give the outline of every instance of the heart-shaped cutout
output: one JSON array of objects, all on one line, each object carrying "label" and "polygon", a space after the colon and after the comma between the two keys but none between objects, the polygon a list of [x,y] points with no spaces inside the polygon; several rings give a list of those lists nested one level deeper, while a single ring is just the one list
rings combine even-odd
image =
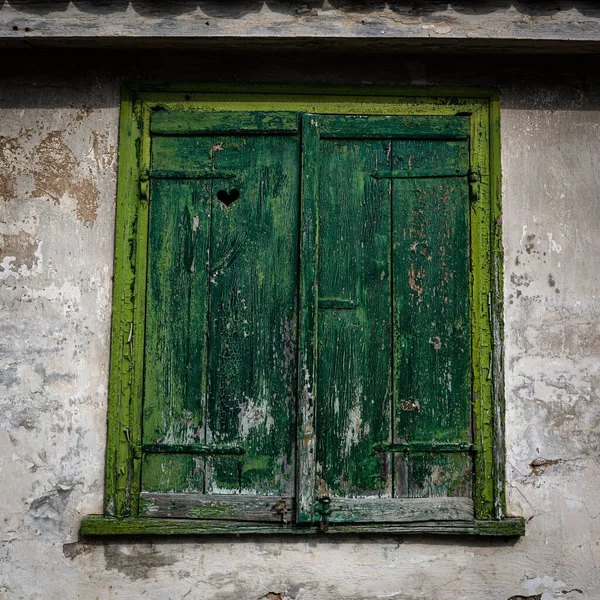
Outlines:
[{"label": "heart-shaped cutout", "polygon": [[217,192],[217,196],[218,200],[222,202],[225,206],[229,206],[239,198],[239,192],[236,188],[229,191],[222,189]]}]

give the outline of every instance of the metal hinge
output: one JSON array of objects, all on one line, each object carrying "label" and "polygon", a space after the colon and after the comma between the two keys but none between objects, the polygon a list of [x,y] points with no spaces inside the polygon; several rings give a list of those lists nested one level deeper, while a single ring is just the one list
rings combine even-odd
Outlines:
[{"label": "metal hinge", "polygon": [[332,513],[331,507],[330,506],[331,500],[328,496],[324,496],[316,499],[316,504],[315,511],[321,516],[320,527],[320,531],[327,531],[329,526],[329,518]]},{"label": "metal hinge", "polygon": [[479,185],[482,180],[480,172],[478,171],[468,170],[468,179],[470,191],[470,197],[472,201],[477,201],[479,194]]},{"label": "metal hinge", "polygon": [[149,186],[150,174],[148,170],[142,170],[139,177],[140,195],[140,201],[146,204],[149,200]]}]

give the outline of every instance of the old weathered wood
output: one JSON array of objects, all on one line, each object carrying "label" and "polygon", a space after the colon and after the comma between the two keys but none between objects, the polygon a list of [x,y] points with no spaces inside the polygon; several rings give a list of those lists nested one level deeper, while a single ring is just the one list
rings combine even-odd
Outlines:
[{"label": "old weathered wood", "polygon": [[[395,212],[394,233],[395,442],[469,444],[471,416],[470,303],[466,291],[470,285],[468,199],[469,188],[466,177],[406,179],[394,180],[393,188]],[[452,161],[456,160],[456,147],[441,141],[423,148],[423,142],[399,141],[393,145],[394,164],[409,165],[414,162],[423,168],[427,162],[441,162],[448,153]],[[470,487],[470,457],[464,454],[454,470],[442,472],[433,465],[441,459],[423,454],[418,460],[432,463],[429,469],[409,469],[414,477],[435,478],[439,490],[441,480],[447,480],[454,491]],[[405,487],[407,463],[415,459],[396,460],[397,476],[397,493],[407,493]],[[466,172],[467,160],[466,143],[465,150],[459,153],[463,160],[460,170]],[[453,484],[458,473],[469,482],[461,487]],[[414,483],[421,489],[428,490],[433,485],[422,481]]]},{"label": "old weathered wood", "polygon": [[[305,170],[306,178],[318,178],[318,329],[316,349],[316,453],[299,459],[315,461],[314,497],[321,497],[312,519],[327,521],[376,520],[387,496],[422,497],[465,496],[460,506],[468,505],[471,516],[472,457],[465,450],[470,450],[470,342],[469,309],[468,203],[468,142],[435,141],[425,136],[459,132],[461,138],[468,129],[466,118],[427,119],[307,115],[313,126],[309,133],[319,159],[318,169]],[[361,511],[336,511],[339,499],[361,498]],[[398,180],[371,176],[381,171],[406,175]],[[415,444],[410,455],[398,456],[398,450],[409,450]],[[453,177],[433,177],[440,171]]]},{"label": "old weathered wood", "polygon": [[[111,341],[111,359],[106,468],[105,514],[121,517],[137,513],[137,494],[139,490],[140,460],[134,457],[134,449],[140,442],[142,372],[143,368],[144,322],[145,297],[146,251],[147,207],[140,200],[139,175],[147,166],[139,155],[139,149],[145,147],[144,140],[148,138],[141,129],[139,118],[143,108],[134,101],[130,90],[124,90],[121,106],[121,119],[119,135],[121,148],[119,164],[115,237],[115,260]],[[141,286],[143,292],[135,294]]]},{"label": "old weathered wood", "polygon": [[230,445],[189,444],[147,444],[142,447],[142,452],[146,454],[185,454],[208,455],[242,455],[246,453],[246,449],[240,446]]},{"label": "old weathered wood", "polygon": [[192,454],[169,454],[157,453],[155,454],[144,454],[141,461],[142,483],[142,491],[158,493],[166,491],[173,493],[195,493],[202,492],[204,488],[204,457]]},{"label": "old weathered wood", "polygon": [[[206,372],[204,368],[207,350],[208,271],[205,265],[209,247],[210,217],[210,183],[171,180],[156,180],[151,183],[151,202],[148,262],[149,266],[148,283],[143,443],[148,445],[163,444],[203,444],[204,438]],[[189,471],[198,471],[192,457],[181,457],[181,477],[186,478]],[[152,469],[158,459],[147,459],[142,470],[143,487]],[[211,140],[206,140],[207,150]]]},{"label": "old weathered wood", "polygon": [[473,502],[470,498],[458,497],[438,497],[434,498],[379,498],[375,499],[351,498],[332,498],[330,503],[331,515],[328,523],[361,522],[379,522],[383,523],[398,522],[425,521],[433,520],[438,521],[468,520],[473,518]]},{"label": "old weathered wood", "polygon": [[157,111],[152,114],[150,126],[152,134],[173,135],[196,135],[207,136],[219,134],[247,134],[268,132],[272,134],[291,134],[299,132],[299,118],[297,113],[289,112],[258,111],[245,113],[237,111],[205,112],[183,111]]},{"label": "old weathered wood", "polygon": [[144,516],[156,518],[177,518],[230,520],[244,522],[272,522],[287,523],[291,521],[293,517],[294,503],[292,497],[268,496],[210,495],[185,493],[179,494],[147,493],[140,493],[140,516]]},{"label": "old weathered wood", "polygon": [[[292,494],[294,485],[294,442],[296,366],[296,342],[299,157],[299,140],[272,134],[298,118],[292,113],[270,118],[260,113],[229,113],[212,114],[205,121],[209,130],[235,131],[246,128],[253,136],[197,137],[155,137],[153,145],[148,313],[143,486],[149,492],[181,491]],[[223,203],[222,194],[228,195],[235,190],[236,203]],[[222,182],[217,175],[226,175]]]},{"label": "old weathered wood", "polygon": [[447,141],[442,145],[434,140],[416,140],[411,142],[409,151],[395,154],[394,170],[385,171],[381,166],[372,176],[379,178],[401,179],[406,178],[421,178],[444,177],[467,176],[469,168],[469,149],[467,144],[461,141]]},{"label": "old weathered wood", "polygon": [[[339,497],[388,496],[392,491],[391,461],[376,455],[372,449],[374,442],[387,440],[391,433],[391,378],[390,213],[391,205],[390,182],[373,179],[370,174],[380,165],[391,167],[390,141],[343,139],[321,139],[318,150],[320,166],[318,212],[318,278],[319,298],[346,298],[355,304],[354,310],[340,310],[319,301],[318,322],[316,417],[317,421],[316,480],[317,494]],[[329,134],[337,130],[344,139],[356,133],[354,118],[314,116]],[[374,118],[375,136],[382,123],[379,118]],[[361,117],[361,127],[368,127],[371,118]],[[340,124],[349,121],[349,134]]]},{"label": "old weathered wood", "polygon": [[265,135],[239,136],[214,136],[212,143],[213,165],[216,170],[234,170],[237,177],[224,183],[224,191],[237,190],[240,197],[228,207],[219,198],[219,184],[213,182],[210,255],[209,318],[207,370],[208,374],[206,443],[240,445],[248,450],[241,460],[223,457],[207,457],[206,492],[292,495],[294,487],[296,400],[297,305],[299,229],[299,141],[297,137],[273,135],[267,125]]},{"label": "old weathered wood", "polygon": [[320,134],[321,139],[391,139],[456,139],[463,140],[469,137],[469,121],[468,117],[424,116],[375,116],[353,115],[351,116],[319,116]]},{"label": "old weathered wood", "polygon": [[468,498],[472,497],[473,477],[473,458],[471,454],[454,451],[438,453],[424,452],[416,452],[396,454],[394,458],[395,474],[395,495],[401,498],[420,498],[461,497]]},{"label": "old weathered wood", "polygon": [[318,527],[305,526],[299,527],[292,524],[259,523],[210,520],[139,518],[122,519],[94,515],[87,517],[82,523],[81,530],[82,536],[149,535],[230,535],[234,536],[247,534],[252,535],[263,534],[314,535],[367,534],[392,535],[476,535],[496,537],[522,536],[525,532],[525,522],[523,518],[508,518],[501,520],[431,521],[415,522],[371,524],[373,523],[331,524],[325,532]]},{"label": "old weathered wood", "polygon": [[377,452],[438,452],[459,452],[472,450],[474,446],[470,443],[460,442],[455,443],[425,442],[407,442],[403,443],[377,443],[372,448]]},{"label": "old weathered wood", "polygon": [[317,207],[319,191],[318,177],[320,161],[318,153],[318,121],[303,114],[302,119],[302,151],[300,264],[299,283],[299,329],[302,333],[299,338],[297,395],[298,403],[296,474],[296,519],[298,523],[310,523],[314,520],[315,476],[316,470],[315,457],[316,445],[315,424],[315,403],[317,387],[316,377],[317,305],[319,292],[317,274]]},{"label": "old weathered wood", "polygon": [[354,310],[357,306],[357,302],[356,300],[337,298],[324,298],[320,297],[318,300],[318,309]]},{"label": "old weathered wood", "polygon": [[211,169],[203,169],[183,171],[159,169],[153,169],[148,173],[148,177],[152,179],[190,179],[194,180],[205,179],[231,179],[235,177],[235,173],[231,171],[218,171]]},{"label": "old weathered wood", "polygon": [[[475,378],[473,383],[476,436],[472,451],[470,437],[457,441],[448,442],[434,439],[406,441],[390,438],[386,441],[374,440],[373,445],[382,453],[395,456],[389,458],[396,460],[394,493],[411,499],[454,496],[468,498],[471,490],[472,452],[476,456],[477,472],[475,507],[475,515],[504,514],[501,495],[502,465],[498,460],[494,462],[493,427],[496,422],[496,432],[501,433],[501,411],[498,407],[501,400],[492,394],[489,373],[490,349],[494,348],[495,365],[499,364],[498,340],[492,339],[490,319],[491,262],[495,257],[490,254],[489,242],[493,224],[490,220],[489,154],[490,132],[486,129],[489,125],[488,101],[485,91],[473,90],[471,94],[474,99],[481,96],[482,100],[440,99],[419,99],[414,102],[404,99],[406,107],[400,110],[435,112],[451,116],[457,113],[470,114],[471,132],[469,160],[479,179],[473,186],[478,199],[476,203],[471,203],[473,258],[473,317],[477,334],[473,336]],[[169,444],[160,438],[145,445],[147,450],[153,450],[155,445],[164,446],[165,451],[154,454],[140,452],[139,426],[135,421],[138,410],[133,402],[127,406],[126,392],[129,388],[133,395],[141,394],[141,386],[134,381],[140,381],[141,363],[139,349],[143,347],[143,312],[138,301],[134,319],[129,313],[130,306],[125,298],[122,312],[125,320],[118,325],[123,347],[130,353],[131,358],[124,352],[122,363],[123,370],[119,372],[120,387],[112,387],[113,405],[117,410],[111,426],[113,438],[120,438],[118,472],[115,465],[114,481],[108,478],[111,494],[120,500],[116,512],[122,516],[133,510],[137,514],[136,466],[141,455],[145,474],[143,485],[146,493],[183,492],[192,496],[206,489],[204,478],[207,462],[202,455],[191,455],[187,453],[168,454],[169,447],[189,446],[202,448],[213,443]],[[171,179],[151,178],[151,186],[171,185],[176,189],[190,189],[204,185],[210,187],[211,206],[226,211],[234,209],[243,195],[229,206],[214,200],[215,185],[220,183],[218,178],[202,182],[202,175],[213,173],[216,168],[212,156],[221,151],[218,147],[221,140],[210,139],[216,136],[171,136],[157,135],[152,142],[153,159],[159,159],[166,172],[193,176]],[[317,245],[314,241],[305,245],[308,261],[303,261],[302,271],[313,269],[312,274],[300,287],[308,291],[305,295],[309,327],[305,330],[310,333],[311,311],[341,313],[347,320],[362,310],[362,304],[346,294],[331,293],[321,296],[317,293],[314,260]],[[427,177],[428,164],[414,168],[395,158],[395,164],[386,165],[386,172],[379,165],[367,174],[374,185],[389,185],[394,191],[400,186],[432,185],[434,178]],[[430,151],[425,144],[440,145],[439,141],[411,140],[413,151],[410,155],[412,161],[419,157],[440,157],[434,175],[452,175],[446,179],[456,179],[455,173],[444,173],[444,160],[448,163],[452,155],[461,168],[457,175],[465,175],[461,142],[443,141],[446,151]],[[144,273],[144,235],[135,229],[144,226],[143,215],[147,208],[140,204],[138,220],[131,219],[127,228],[124,260],[131,262],[126,266],[135,275]],[[306,441],[305,447],[314,451],[314,421],[311,421],[311,406],[300,402],[299,411],[299,425],[313,424],[307,428],[299,428],[299,448]],[[318,195],[313,188],[312,207],[310,201],[303,206],[302,248],[304,253],[304,240],[311,238],[311,218],[313,241],[316,233],[316,210],[315,201]],[[402,531],[404,526],[392,525],[373,526],[349,525],[332,525],[339,532]],[[243,456],[217,459],[230,462],[223,467],[223,472],[237,483],[241,478]],[[309,398],[316,391],[314,373],[306,360],[307,369],[301,372],[299,388]],[[164,94],[153,105],[152,94],[144,96],[140,124],[147,130],[149,119],[143,116],[157,107],[163,108],[167,105]],[[350,110],[358,110],[349,103],[345,105],[339,97],[332,97],[320,105],[324,110],[343,114]],[[277,105],[294,111],[298,106],[318,106],[318,101],[308,96],[304,105],[301,95]],[[198,532],[234,531],[236,523],[228,526],[205,527],[201,520],[190,528]],[[139,167],[147,174],[150,164],[144,157],[150,145],[142,135]],[[321,492],[320,483],[313,476],[307,497],[313,497],[313,506],[308,508],[308,514],[314,509],[314,491]],[[463,525],[456,530],[466,531],[480,528],[481,521],[455,521]],[[490,531],[498,532],[507,528],[517,529],[512,520],[508,526],[499,520],[497,527],[485,526]],[[139,280],[135,279],[136,293],[143,298],[145,277]],[[125,135],[122,143],[131,145],[131,155],[135,156],[137,142]],[[223,182],[228,194],[238,183],[235,178]],[[300,346],[310,347],[317,338],[308,334],[305,341],[300,340]],[[269,525],[265,528],[257,527],[262,532],[288,531],[287,526],[282,529]],[[261,491],[236,495],[238,502],[244,502],[250,495],[259,496]],[[405,142],[393,139],[379,139],[380,143],[392,142],[392,148]],[[216,106],[217,100],[211,99],[199,108]],[[229,106],[242,106],[245,98],[232,101]],[[132,275],[123,279],[125,287],[132,286]],[[495,292],[491,302],[492,312],[500,294]],[[307,471],[316,466],[313,461],[312,468],[309,462],[298,467]],[[219,171],[232,173],[237,171],[220,165]],[[384,468],[387,459],[373,454]],[[261,138],[253,132],[252,136],[237,135],[242,139]],[[133,180],[137,189],[138,170],[133,169]],[[145,526],[139,523],[130,530],[144,530]],[[304,188],[308,191],[314,182],[304,181]],[[398,210],[390,195],[391,212]],[[135,241],[134,249],[127,253],[130,241]],[[390,236],[395,219],[393,213],[390,222]],[[380,112],[382,108],[375,103],[372,110]],[[259,106],[263,109],[266,101],[263,97]],[[117,529],[125,530],[128,526],[117,525]],[[313,144],[321,143],[315,134]],[[371,497],[360,498],[370,504]],[[460,151],[452,154],[451,145]],[[236,442],[226,446],[242,447]],[[301,320],[298,330],[305,331]],[[360,107],[370,111],[368,103]],[[231,139],[237,136],[222,136],[222,139]],[[207,146],[203,141],[208,139],[213,143]],[[173,106],[182,107],[181,99]],[[107,521],[111,529],[115,521]],[[498,320],[495,316],[495,326],[498,331]],[[316,131],[319,125],[315,122],[313,127]],[[493,377],[499,376],[497,367]],[[208,166],[198,167],[208,161]],[[372,177],[377,173],[384,177]],[[500,189],[496,182],[494,190]],[[297,488],[302,492],[302,483]],[[313,374],[312,379],[304,375]],[[445,527],[436,531],[449,530]],[[127,187],[127,194],[133,193]],[[197,224],[192,217],[192,225]]]}]

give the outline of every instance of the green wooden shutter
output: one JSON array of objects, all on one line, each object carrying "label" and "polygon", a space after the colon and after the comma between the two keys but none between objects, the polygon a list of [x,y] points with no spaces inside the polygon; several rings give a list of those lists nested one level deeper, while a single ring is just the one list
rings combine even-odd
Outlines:
[{"label": "green wooden shutter", "polygon": [[300,144],[296,113],[199,113],[162,111],[152,114],[152,161],[150,175],[150,211],[143,423],[141,515],[159,517],[186,517],[286,522],[290,515],[295,484],[296,383]]},{"label": "green wooden shutter", "polygon": [[470,377],[468,175],[468,118],[459,117],[404,117],[304,115],[303,129],[301,321],[299,402],[299,468],[297,521],[301,522],[374,522],[472,519],[472,454],[470,424]]},{"label": "green wooden shutter", "polygon": [[302,146],[296,113],[204,113],[160,111],[153,113],[144,387],[141,516],[287,522],[295,516],[299,523],[376,522],[473,519],[469,298],[468,118],[302,115]]}]

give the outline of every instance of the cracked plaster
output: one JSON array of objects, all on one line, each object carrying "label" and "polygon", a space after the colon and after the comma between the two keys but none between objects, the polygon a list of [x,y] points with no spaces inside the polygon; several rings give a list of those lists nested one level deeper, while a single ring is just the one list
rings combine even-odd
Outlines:
[{"label": "cracked plaster", "polygon": [[[518,69],[501,80],[504,203],[507,487],[509,511],[527,517],[527,536],[513,541],[405,536],[316,540],[246,539],[79,541],[78,528],[83,515],[102,511],[118,116],[119,75],[56,74],[47,63],[48,74],[24,75],[0,84],[0,203],[2,330],[0,337],[0,503],[2,510],[0,561],[0,597],[10,599],[194,599],[371,600],[378,599],[503,600],[521,598],[594,600],[599,597],[600,487],[600,280],[597,275],[600,250],[600,105],[592,100],[598,89],[571,77],[560,87],[550,69],[535,82]],[[427,83],[435,83],[428,66],[413,59],[411,70]]]}]

